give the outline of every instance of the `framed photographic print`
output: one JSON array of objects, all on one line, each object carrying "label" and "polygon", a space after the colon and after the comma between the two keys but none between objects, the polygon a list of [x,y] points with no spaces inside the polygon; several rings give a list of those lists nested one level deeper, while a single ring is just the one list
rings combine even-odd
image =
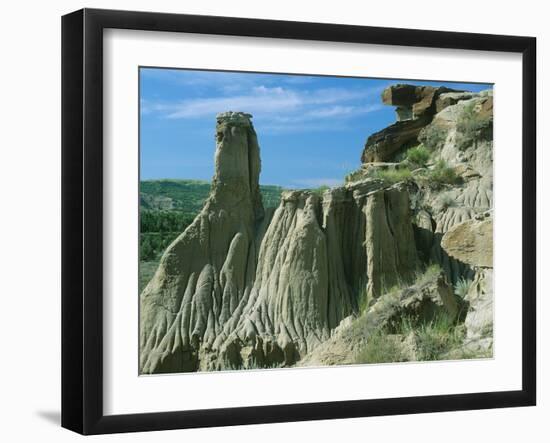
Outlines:
[{"label": "framed photographic print", "polygon": [[62,426],[84,434],[92,434],[535,405],[536,396],[535,53],[535,38],[250,19],[84,9],[62,17],[62,159],[63,163]]}]

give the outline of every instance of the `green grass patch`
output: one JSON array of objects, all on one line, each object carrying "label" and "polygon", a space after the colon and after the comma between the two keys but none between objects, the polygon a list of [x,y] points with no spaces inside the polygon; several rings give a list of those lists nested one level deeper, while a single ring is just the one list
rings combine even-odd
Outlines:
[{"label": "green grass patch", "polygon": [[413,165],[417,165],[423,167],[426,165],[430,158],[431,154],[429,150],[422,144],[418,145],[418,146],[408,149],[406,155],[406,161]]},{"label": "green grass patch", "polygon": [[368,343],[358,354],[356,358],[356,363],[361,364],[383,363],[402,362],[409,360],[404,353],[401,343],[397,337],[383,333],[377,333],[368,338]]},{"label": "green grass patch", "polygon": [[410,354],[406,352],[404,341],[407,337],[413,336],[414,340],[415,361],[431,361],[444,360],[449,358],[451,351],[455,351],[461,348],[464,338],[464,329],[460,327],[446,315],[440,315],[432,320],[424,323],[419,324],[409,318],[403,318],[397,329],[390,332],[385,328],[375,333],[367,339],[367,345],[357,354],[356,363],[380,363],[401,362],[410,360]]},{"label": "green grass patch", "polygon": [[[367,345],[357,354],[356,363],[382,363],[407,361],[411,356],[410,343],[404,346],[403,341],[408,337],[414,337],[414,351],[416,360],[421,361],[441,360],[449,358],[450,352],[461,349],[464,338],[464,329],[461,325],[459,318],[453,319],[444,312],[428,320],[420,318],[405,317],[387,323],[383,328],[367,338]],[[441,267],[435,263],[414,274],[413,283],[409,281],[399,281],[390,287],[383,287],[382,294],[386,294],[387,303],[398,303],[399,291],[414,285],[419,286],[433,280],[441,274]],[[369,301],[365,290],[363,301],[359,300],[359,307],[362,315],[369,309]],[[395,294],[394,298],[391,294]]]},{"label": "green grass patch", "polygon": [[[211,188],[211,183],[207,181],[184,179],[164,179],[160,180],[145,180],[140,182],[140,205],[142,209],[149,209],[153,210],[166,209],[176,210],[185,213],[197,213],[202,208]],[[280,198],[283,188],[275,185],[260,185],[260,191],[262,195],[263,204],[265,208],[276,207],[280,204]]]},{"label": "green grass patch", "polygon": [[412,174],[411,170],[407,167],[402,167],[398,169],[388,169],[382,170],[378,169],[373,172],[372,177],[377,178],[382,180],[388,184],[394,184],[400,182],[407,181],[412,179]]},{"label": "green grass patch", "polygon": [[433,320],[415,327],[409,326],[407,330],[415,334],[417,342],[417,358],[421,361],[429,361],[445,359],[447,354],[452,350],[461,346],[464,337],[464,333],[462,329],[457,327],[456,323],[450,320],[448,316],[444,315],[440,315]]},{"label": "green grass patch", "polygon": [[437,186],[445,184],[460,184],[460,177],[458,176],[453,168],[449,167],[445,161],[441,159],[436,164],[432,170],[428,171],[427,178],[430,183]]}]

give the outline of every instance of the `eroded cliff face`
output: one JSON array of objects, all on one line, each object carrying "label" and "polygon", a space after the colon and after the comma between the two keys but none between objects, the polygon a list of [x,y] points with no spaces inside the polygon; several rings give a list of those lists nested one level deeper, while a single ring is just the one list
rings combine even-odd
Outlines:
[{"label": "eroded cliff face", "polygon": [[[397,85],[384,91],[383,102],[396,107],[398,122],[367,139],[361,171],[341,187],[330,189],[321,194],[309,191],[284,191],[277,209],[264,210],[259,189],[260,147],[249,114],[229,112],[217,116],[215,170],[210,196],[196,219],[165,251],[156,274],[140,296],[140,370],[143,374],[170,372],[292,366],[310,364],[336,364],[353,362],[354,352],[366,342],[371,331],[381,327],[396,315],[418,315],[439,310],[455,318],[459,312],[451,285],[466,277],[473,280],[465,303],[468,310],[465,325],[470,346],[492,348],[486,332],[492,329],[492,257],[486,251],[492,236],[492,186],[492,94],[476,94],[442,88]],[[392,184],[375,173],[381,170],[398,170],[408,166],[402,154],[417,143],[431,144],[431,161],[415,167],[410,177]],[[454,170],[454,182],[434,185],[428,178],[442,161]],[[437,263],[444,271],[421,282],[413,280],[429,263]],[[366,315],[358,308],[368,298]],[[336,358],[332,350],[339,349],[344,357]],[[408,290],[395,290],[408,282]],[[479,242],[480,231],[486,243]]]},{"label": "eroded cliff face", "polygon": [[141,295],[141,373],[150,373],[283,366],[290,366],[328,338],[341,320],[357,310],[358,292],[367,280],[373,297],[379,295],[382,282],[389,283],[414,270],[418,263],[414,244],[408,191],[402,187],[385,188],[380,180],[369,180],[346,187],[329,190],[321,196],[308,191],[291,191],[283,193],[279,207],[272,213],[264,213],[258,183],[260,169],[259,148],[250,116],[238,112],[218,115],[215,172],[211,193],[203,209],[194,221],[169,247],[163,256],[156,274]]}]

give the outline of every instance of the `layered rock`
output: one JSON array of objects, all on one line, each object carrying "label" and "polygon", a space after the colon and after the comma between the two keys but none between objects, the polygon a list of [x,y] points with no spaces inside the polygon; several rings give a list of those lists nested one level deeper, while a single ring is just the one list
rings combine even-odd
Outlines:
[{"label": "layered rock", "polygon": [[380,162],[388,162],[393,156],[416,143],[419,133],[430,121],[429,117],[422,117],[422,118],[399,121],[376,133],[369,136],[366,142],[361,159],[363,163]]},{"label": "layered rock", "polygon": [[[367,140],[361,158],[363,163],[388,161],[398,153],[418,142],[419,133],[426,125],[430,123],[434,115],[455,101],[466,97],[458,91],[443,87],[417,86],[406,84],[398,84],[386,88],[382,94],[382,100],[384,104],[396,106],[397,122],[382,130],[371,135]],[[454,94],[452,99],[448,94]],[[440,96],[445,96],[440,100]]]},{"label": "layered rock", "polygon": [[407,119],[418,119],[427,116],[432,116],[443,108],[441,107],[444,101],[439,100],[439,109],[437,109],[436,103],[441,94],[460,94],[463,92],[444,87],[418,86],[407,84],[396,84],[385,89],[382,93],[382,102],[387,105],[396,106],[396,110],[398,121],[403,121],[404,114],[411,117]]}]

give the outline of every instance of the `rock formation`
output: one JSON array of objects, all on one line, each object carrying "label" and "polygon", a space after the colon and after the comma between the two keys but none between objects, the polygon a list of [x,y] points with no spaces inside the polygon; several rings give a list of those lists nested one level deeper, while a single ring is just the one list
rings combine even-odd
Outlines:
[{"label": "rock formation", "polygon": [[[215,169],[210,195],[195,221],[165,250],[155,275],[140,295],[140,372],[145,374],[172,372],[351,363],[357,350],[366,343],[371,332],[387,326],[396,318],[404,315],[427,319],[443,313],[457,319],[462,305],[466,306],[465,325],[470,345],[486,351],[492,347],[492,283],[492,93],[477,94],[442,88],[396,85],[384,90],[382,102],[396,107],[398,122],[369,137],[362,155],[363,168],[343,186],[326,190],[322,195],[306,190],[284,191],[277,209],[264,211],[259,186],[260,150],[250,114],[228,112],[217,115]],[[408,148],[421,143],[431,146],[430,161],[411,172],[411,178],[390,184],[376,172],[411,167],[402,157]],[[429,177],[442,161],[457,179],[451,183],[430,184]],[[427,281],[417,282],[418,271],[435,262],[444,272]],[[462,279],[472,280],[465,300],[456,300],[451,286]],[[364,314],[359,309],[365,299],[370,300]]]},{"label": "rock formation", "polygon": [[379,180],[368,180],[349,187],[329,190],[321,197],[309,191],[291,191],[283,193],[280,204],[273,214],[264,214],[258,187],[260,167],[258,143],[249,115],[238,113],[223,113],[217,118],[215,170],[211,193],[203,209],[194,221],[167,249],[153,278],[141,295],[141,372],[148,373],[291,365],[330,336],[332,330],[356,309],[360,282],[369,282],[369,294],[379,295],[382,282],[393,283],[401,276],[413,273],[417,266],[408,194],[404,187],[384,188]]},{"label": "rock formation", "polygon": [[449,93],[456,95],[461,92],[444,87],[416,86],[404,84],[398,84],[385,89],[382,94],[382,100],[384,104],[396,106],[397,122],[382,130],[373,134],[368,138],[361,158],[364,163],[375,162],[385,162],[416,141],[421,130],[430,123],[435,113],[443,109],[445,105],[451,103],[450,98],[446,98]]}]

